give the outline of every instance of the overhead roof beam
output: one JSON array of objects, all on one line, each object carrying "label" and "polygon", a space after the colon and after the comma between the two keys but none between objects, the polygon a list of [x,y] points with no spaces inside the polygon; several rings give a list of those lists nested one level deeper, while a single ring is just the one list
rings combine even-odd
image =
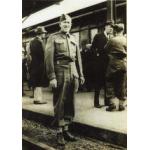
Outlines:
[{"label": "overhead roof beam", "polygon": [[[85,13],[77,16],[73,16],[72,18],[73,20],[76,19],[89,15],[103,11],[107,10],[107,7],[106,7],[96,10]],[[45,27],[47,27],[45,28],[49,27],[59,24],[59,22],[54,22],[56,23],[51,23],[44,26]],[[121,3],[117,4],[116,3],[116,7],[118,7],[126,5],[126,2]],[[35,30],[33,29],[32,29],[28,32],[32,32]]]}]

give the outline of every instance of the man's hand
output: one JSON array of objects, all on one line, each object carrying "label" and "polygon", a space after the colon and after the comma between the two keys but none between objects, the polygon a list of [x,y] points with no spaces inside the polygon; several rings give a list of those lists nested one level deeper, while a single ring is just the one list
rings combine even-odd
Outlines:
[{"label": "man's hand", "polygon": [[80,77],[80,84],[83,85],[85,81],[84,77]]},{"label": "man's hand", "polygon": [[55,88],[57,87],[57,80],[56,79],[52,79],[50,82],[50,87]]}]

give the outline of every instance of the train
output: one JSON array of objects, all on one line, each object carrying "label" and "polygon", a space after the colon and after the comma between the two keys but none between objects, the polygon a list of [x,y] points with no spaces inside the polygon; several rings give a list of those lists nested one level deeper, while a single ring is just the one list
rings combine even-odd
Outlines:
[{"label": "train", "polygon": [[[98,32],[102,32],[103,30],[103,26],[104,22],[106,22],[108,15],[108,0],[89,0],[90,4],[86,5],[81,3],[73,7],[66,3],[66,7],[72,7],[72,9],[71,8],[67,10],[71,10],[68,14],[72,17],[72,26],[71,33],[76,36],[77,41],[81,50],[84,49],[87,44],[91,44],[94,37]],[[30,15],[25,18],[23,18],[22,29],[22,40],[23,46],[26,50],[27,45],[33,37],[35,37],[34,29],[38,26],[44,26],[47,31],[47,32],[46,38],[51,34],[55,33],[59,31],[59,18],[63,11],[64,10],[59,10],[58,4],[54,5],[53,5],[41,10],[38,12]],[[125,34],[127,30],[127,15],[126,11],[127,7],[127,3],[126,0],[113,0],[114,4],[113,10],[114,14],[114,19],[115,23],[117,23],[121,22],[125,24]],[[60,6],[64,4],[62,3],[66,1],[61,1],[59,5]],[[53,15],[50,15],[50,13],[53,9]],[[80,2],[86,1],[84,0],[80,0]],[[69,0],[69,2],[73,1],[74,0]],[[58,12],[55,15],[54,12]],[[64,6],[62,7],[65,7],[65,3]],[[79,2],[79,0],[78,1],[75,2]],[[33,22],[35,23],[30,23]]]}]

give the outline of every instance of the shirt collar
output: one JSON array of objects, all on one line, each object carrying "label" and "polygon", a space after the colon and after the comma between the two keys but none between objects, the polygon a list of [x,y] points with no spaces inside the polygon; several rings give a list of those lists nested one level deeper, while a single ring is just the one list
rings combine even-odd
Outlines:
[{"label": "shirt collar", "polygon": [[66,35],[69,39],[71,35],[70,33],[65,33],[61,31],[60,32],[63,38],[66,38]]},{"label": "shirt collar", "polygon": [[42,41],[42,38],[38,36],[36,36],[37,39],[41,41]]},{"label": "shirt collar", "polygon": [[108,38],[109,38],[108,33],[107,35],[106,31],[104,31],[104,35]]}]

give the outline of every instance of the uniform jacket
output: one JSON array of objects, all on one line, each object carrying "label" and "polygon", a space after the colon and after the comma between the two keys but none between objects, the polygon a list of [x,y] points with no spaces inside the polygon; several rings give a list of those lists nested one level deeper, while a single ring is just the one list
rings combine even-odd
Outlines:
[{"label": "uniform jacket", "polygon": [[123,35],[121,36],[117,36],[111,39],[107,44],[105,48],[107,53],[107,55],[109,59],[108,65],[107,74],[116,72],[117,71],[121,70],[126,72],[126,62],[127,50],[127,46],[126,39]]},{"label": "uniform jacket", "polygon": [[68,35],[65,34],[60,31],[60,32],[57,33],[52,35],[51,34],[47,41],[45,57],[47,74],[50,81],[51,80],[55,78],[56,78],[56,69],[61,69],[70,67],[71,64],[71,72],[74,76],[79,77],[83,77],[82,68],[81,58],[79,49],[74,36],[70,34]]}]

